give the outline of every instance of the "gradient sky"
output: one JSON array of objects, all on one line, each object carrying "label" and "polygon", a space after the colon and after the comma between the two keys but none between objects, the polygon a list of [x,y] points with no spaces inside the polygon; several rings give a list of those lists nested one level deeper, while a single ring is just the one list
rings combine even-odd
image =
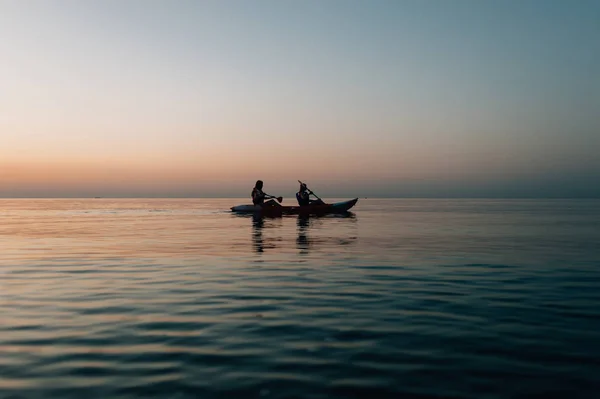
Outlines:
[{"label": "gradient sky", "polygon": [[297,189],[296,179],[307,180],[321,196],[546,197],[600,197],[600,1],[506,0],[279,1],[25,0],[0,0],[0,197],[95,196],[247,196],[257,178],[264,179],[267,193],[289,195]]}]

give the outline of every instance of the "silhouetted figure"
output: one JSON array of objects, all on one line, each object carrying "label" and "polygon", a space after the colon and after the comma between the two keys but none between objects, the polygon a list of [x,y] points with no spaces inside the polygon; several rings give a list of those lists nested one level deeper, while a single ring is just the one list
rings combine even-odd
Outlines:
[{"label": "silhouetted figure", "polygon": [[319,199],[310,200],[310,194],[314,195],[311,190],[308,189],[305,183],[300,183],[300,188],[298,192],[296,193],[296,197],[299,205],[302,206],[313,205],[324,204],[322,203],[324,202]]},{"label": "silhouetted figure", "polygon": [[265,194],[262,190],[263,186],[263,182],[262,180],[258,180],[255,185],[253,189],[251,194],[252,200],[254,205],[262,205],[264,202],[265,198]]},{"label": "silhouetted figure", "polygon": [[[252,199],[254,205],[275,205],[279,206],[276,200],[270,200],[265,203],[265,198],[278,198],[267,194],[262,191],[263,187],[263,181],[258,179],[252,191],[251,195]],[[279,196],[278,200],[281,202],[281,198]]]}]

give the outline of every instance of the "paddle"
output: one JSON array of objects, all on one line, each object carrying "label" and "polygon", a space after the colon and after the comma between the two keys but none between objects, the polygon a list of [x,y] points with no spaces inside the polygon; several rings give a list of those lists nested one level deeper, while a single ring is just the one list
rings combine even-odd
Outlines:
[{"label": "paddle", "polygon": [[282,202],[283,198],[281,196],[277,197],[271,195],[265,194],[265,198],[268,198],[275,199],[280,203]]},{"label": "paddle", "polygon": [[[306,185],[308,192],[309,190],[309,193],[313,195],[319,200],[322,202],[325,202],[315,194],[312,190],[308,189],[308,188]],[[301,184],[305,184],[302,181],[298,180],[298,182]]]}]

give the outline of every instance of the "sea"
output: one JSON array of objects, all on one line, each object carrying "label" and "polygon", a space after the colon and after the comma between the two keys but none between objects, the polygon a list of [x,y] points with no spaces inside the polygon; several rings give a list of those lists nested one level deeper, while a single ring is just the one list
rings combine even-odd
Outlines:
[{"label": "sea", "polygon": [[348,215],[266,218],[233,214],[229,207],[249,202],[245,199],[6,199],[0,200],[0,398],[499,398],[600,398],[600,200],[396,199],[361,199]]}]

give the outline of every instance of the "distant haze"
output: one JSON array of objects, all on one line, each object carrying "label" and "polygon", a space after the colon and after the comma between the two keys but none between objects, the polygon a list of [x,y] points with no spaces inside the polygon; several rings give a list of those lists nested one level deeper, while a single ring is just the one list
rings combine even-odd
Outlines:
[{"label": "distant haze", "polygon": [[399,1],[196,1],[110,0],[0,1],[0,197],[154,197],[247,197],[257,178],[264,180],[267,193],[290,196],[297,188],[297,179],[305,180],[324,197],[600,197],[600,1],[509,0]]}]

